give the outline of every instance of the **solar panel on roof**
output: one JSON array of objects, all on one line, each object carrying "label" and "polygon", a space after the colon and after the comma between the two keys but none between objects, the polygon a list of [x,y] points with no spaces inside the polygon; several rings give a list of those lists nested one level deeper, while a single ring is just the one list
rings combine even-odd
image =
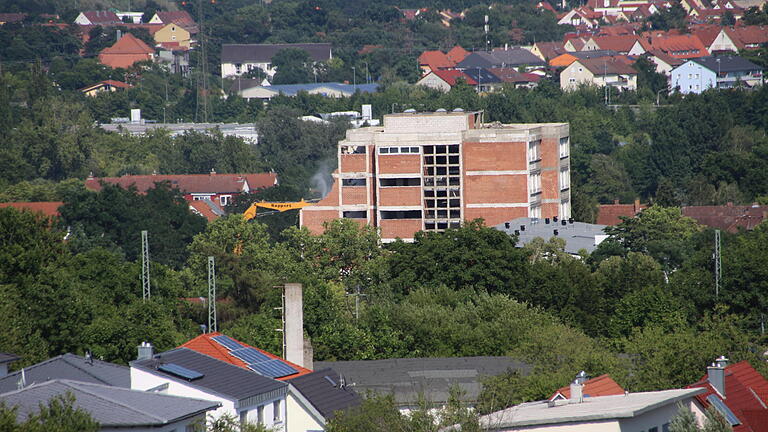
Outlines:
[{"label": "solar panel on roof", "polygon": [[740,420],[734,414],[725,404],[719,397],[714,394],[710,394],[707,399],[723,416],[730,424],[731,426],[735,426],[740,424]]},{"label": "solar panel on roof", "polygon": [[173,363],[166,363],[168,364],[163,364],[158,367],[158,370],[172,374],[189,380],[193,380],[201,378],[205,375],[198,372]]},{"label": "solar panel on roof", "polygon": [[252,370],[262,375],[274,378],[278,378],[298,373],[298,370],[277,359],[273,359],[268,361],[254,364],[249,364],[248,367]]},{"label": "solar panel on roof", "polygon": [[229,350],[236,350],[244,347],[238,342],[224,335],[220,335],[210,338],[213,340],[223,346]]},{"label": "solar panel on roof", "polygon": [[243,348],[239,349],[230,351],[230,354],[242,360],[246,363],[257,363],[264,362],[270,360],[270,357],[262,353],[254,348]]}]

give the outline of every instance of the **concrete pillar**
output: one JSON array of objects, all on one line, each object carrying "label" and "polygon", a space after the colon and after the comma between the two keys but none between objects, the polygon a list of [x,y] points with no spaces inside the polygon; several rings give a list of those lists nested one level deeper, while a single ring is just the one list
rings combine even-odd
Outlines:
[{"label": "concrete pillar", "polygon": [[302,285],[297,283],[286,283],[285,288],[285,359],[303,367],[305,367],[304,354],[303,315],[303,308]]}]

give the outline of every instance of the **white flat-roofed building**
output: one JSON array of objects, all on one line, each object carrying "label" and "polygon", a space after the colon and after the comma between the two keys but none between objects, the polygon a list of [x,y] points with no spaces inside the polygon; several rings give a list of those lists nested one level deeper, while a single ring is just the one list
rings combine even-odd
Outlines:
[{"label": "white flat-roofed building", "polygon": [[[562,431],[575,432],[614,432],[635,431],[664,432],[669,430],[669,425],[678,412],[681,406],[693,412],[701,427],[705,418],[703,406],[698,402],[695,396],[706,391],[703,389],[676,389],[661,391],[629,393],[624,395],[585,397],[580,401],[572,399],[558,402],[542,401],[525,403],[479,417],[480,425],[483,430],[496,431],[515,431],[548,432]],[[459,430],[454,427],[446,430]]]}]

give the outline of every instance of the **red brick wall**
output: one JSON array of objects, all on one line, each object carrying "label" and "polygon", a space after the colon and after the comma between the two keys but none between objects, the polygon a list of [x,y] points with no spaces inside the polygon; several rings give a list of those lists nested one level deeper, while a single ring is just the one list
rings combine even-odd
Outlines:
[{"label": "red brick wall", "polygon": [[464,176],[464,203],[527,203],[528,188],[526,175],[489,175],[487,176]]},{"label": "red brick wall", "polygon": [[529,216],[527,207],[514,207],[512,208],[470,208],[465,210],[464,215],[464,220],[472,220],[478,218],[483,218],[487,226],[493,226],[517,218]]},{"label": "red brick wall", "polygon": [[361,204],[366,204],[366,194],[367,188],[364,186],[342,186],[342,205]]},{"label": "red brick wall", "polygon": [[335,210],[302,210],[302,226],[306,226],[313,234],[322,234],[323,230],[323,222],[338,218],[339,213]]},{"label": "red brick wall", "polygon": [[417,206],[422,204],[421,187],[386,187],[379,189],[379,206]]},{"label": "red brick wall", "polygon": [[420,219],[405,219],[401,220],[380,220],[381,234],[381,238],[413,238],[416,232],[420,231],[422,228],[422,223]]},{"label": "red brick wall", "polygon": [[366,172],[366,154],[341,154],[341,162],[340,172],[344,173],[355,172]]},{"label": "red brick wall", "polygon": [[559,202],[557,203],[542,203],[541,207],[542,209],[542,218],[547,218],[547,217],[551,218],[559,215]]},{"label": "red brick wall", "polygon": [[542,194],[542,199],[555,199],[559,198],[559,170],[549,170],[541,172]]},{"label": "red brick wall", "polygon": [[498,171],[507,170],[525,170],[528,168],[527,163],[527,144],[523,143],[501,143],[497,142],[489,143],[470,143],[464,143],[463,158],[463,167],[465,171],[483,171],[494,170]]},{"label": "red brick wall", "polygon": [[420,173],[420,155],[414,155],[379,155],[378,160],[380,174],[395,174],[416,173]]}]

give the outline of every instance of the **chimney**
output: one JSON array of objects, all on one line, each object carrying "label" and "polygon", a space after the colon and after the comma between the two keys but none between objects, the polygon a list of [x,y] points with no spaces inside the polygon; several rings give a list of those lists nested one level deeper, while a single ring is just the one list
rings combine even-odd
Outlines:
[{"label": "chimney", "polygon": [[569,403],[583,403],[583,384],[579,383],[578,379],[571,383],[570,388],[570,396]]},{"label": "chimney", "polygon": [[309,338],[304,338],[304,348],[303,355],[304,361],[303,366],[309,369],[313,369],[313,347]]},{"label": "chimney", "polygon": [[620,203],[618,199],[614,199],[614,205],[618,205]]},{"label": "chimney", "polygon": [[304,350],[303,311],[302,285],[297,283],[286,283],[284,293],[284,305],[285,327],[284,335],[285,341],[285,359],[300,366],[305,367]]},{"label": "chimney", "polygon": [[728,363],[728,359],[723,356],[719,356],[712,365],[707,368],[708,380],[709,384],[724,398],[726,397],[725,380],[725,368]]},{"label": "chimney", "polygon": [[122,31],[119,29],[117,29],[116,32],[116,40],[119,41],[122,37]]},{"label": "chimney", "polygon": [[634,213],[636,214],[640,212],[640,202],[639,198],[636,198],[634,202]]},{"label": "chimney", "polygon": [[142,342],[138,347],[138,351],[137,360],[145,360],[153,358],[153,346],[148,342]]}]

